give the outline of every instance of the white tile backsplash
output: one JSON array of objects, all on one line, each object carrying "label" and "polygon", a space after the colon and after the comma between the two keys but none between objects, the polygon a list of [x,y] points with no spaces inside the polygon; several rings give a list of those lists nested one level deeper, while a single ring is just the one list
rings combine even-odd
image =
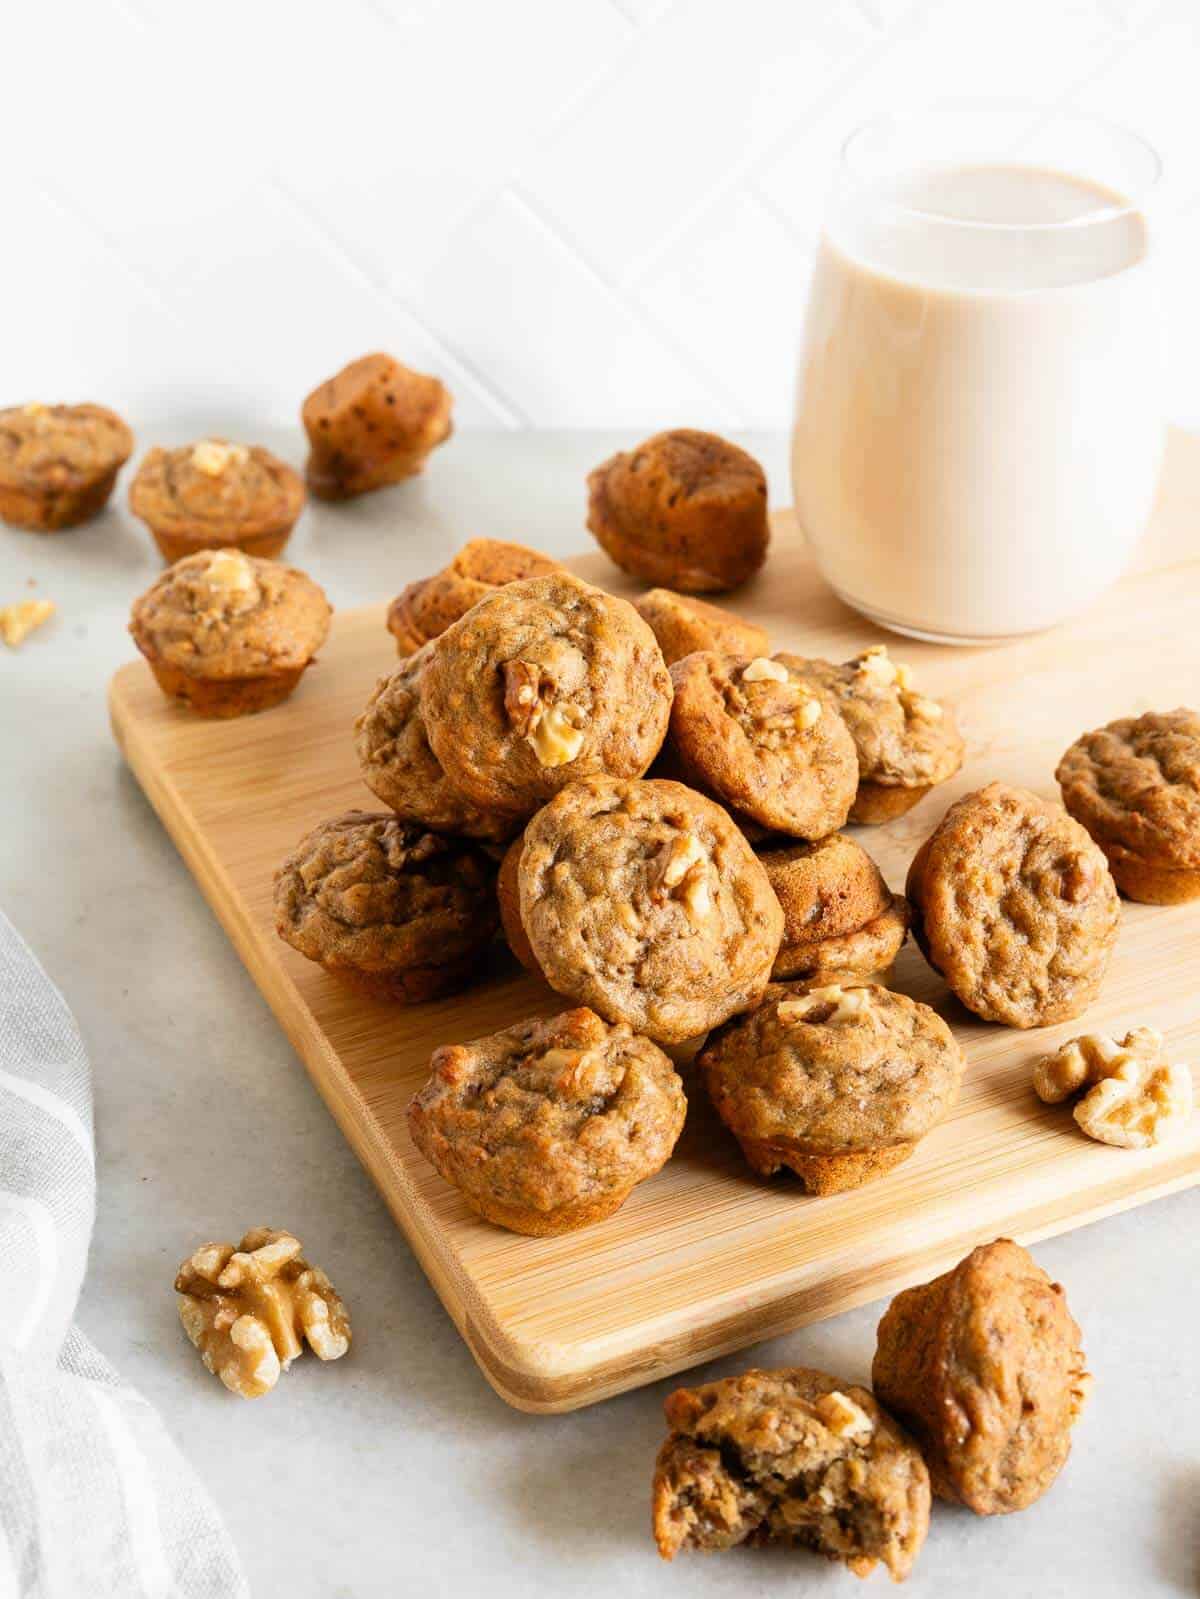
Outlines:
[{"label": "white tile backsplash", "polygon": [[30,397],[93,397],[135,410],[229,419],[230,427],[291,421],[305,391],[348,357],[379,346],[448,380],[461,426],[782,427],[789,417],[793,352],[821,209],[838,145],[864,116],[929,97],[998,93],[1076,105],[1129,122],[1162,148],[1169,172],[1161,194],[1173,257],[1165,274],[1173,415],[1200,425],[1200,316],[1195,293],[1200,214],[1200,4],[1192,0],[497,0],[44,0],[9,23],[0,128],[19,159],[6,181],[0,332],[6,403]]}]

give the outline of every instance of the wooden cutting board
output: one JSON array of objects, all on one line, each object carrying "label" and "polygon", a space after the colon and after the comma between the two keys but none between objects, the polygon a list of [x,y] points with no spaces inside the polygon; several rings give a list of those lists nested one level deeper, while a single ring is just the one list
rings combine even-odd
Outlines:
[{"label": "wooden cutting board", "polygon": [[[893,984],[946,1015],[967,1052],[968,1068],[959,1106],[898,1171],[853,1193],[808,1199],[788,1180],[756,1181],[690,1079],[688,1125],[673,1160],[612,1219],[562,1238],[521,1238],[479,1221],[411,1146],[403,1113],[436,1044],[478,1036],[532,1013],[550,1014],[564,1003],[499,953],[485,982],[456,998],[408,1009],[363,1001],[279,941],[272,928],[271,874],[302,832],[348,806],[378,807],[358,778],[350,727],[374,682],[395,660],[382,605],[338,616],[327,648],[290,703],[262,715],[229,722],[200,722],[164,700],[142,661],[122,667],[111,683],[112,727],[125,756],[363,1164],[370,1173],[487,1378],[512,1405],[531,1411],[569,1410],[893,1291],[941,1270],[979,1242],[1004,1234],[1031,1242],[1200,1180],[1200,1115],[1184,1138],[1153,1151],[1130,1152],[1088,1142],[1065,1109],[1042,1106],[1030,1089],[1031,1060],[1081,1028],[1079,1022],[1028,1034],[978,1022],[960,1007],[910,945],[895,967]],[[1175,439],[1154,523],[1134,573],[1079,620],[1051,634],[1003,647],[963,651],[888,639],[894,653],[914,666],[923,690],[955,701],[970,747],[963,772],[897,824],[856,831],[897,888],[917,846],[956,796],[995,777],[1053,795],[1056,758],[1078,733],[1119,715],[1200,702],[1200,565],[1192,515],[1200,482],[1200,441]],[[1125,904],[1120,945],[1087,1026],[1117,1032],[1144,1021],[1166,1032],[1173,1057],[1200,1064],[1200,902],[1168,910]],[[886,636],[839,604],[816,578],[789,513],[779,514],[767,572],[736,597],[736,607],[769,628],[777,646],[841,660]],[[632,587],[598,554],[573,563],[584,576],[627,594]]]}]

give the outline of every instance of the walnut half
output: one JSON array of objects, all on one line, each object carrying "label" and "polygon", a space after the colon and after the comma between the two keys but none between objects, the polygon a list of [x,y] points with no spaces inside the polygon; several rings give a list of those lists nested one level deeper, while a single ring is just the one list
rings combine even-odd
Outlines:
[{"label": "walnut half", "polygon": [[248,1230],[237,1248],[227,1243],[205,1243],[183,1262],[175,1279],[182,1325],[207,1366],[232,1392],[249,1399],[269,1392],[303,1348],[304,1341],[322,1361],[338,1359],[347,1352],[352,1335],[346,1310],[325,1274],[302,1259],[300,1242],[287,1232],[261,1227]]},{"label": "walnut half", "polygon": [[1190,1068],[1166,1061],[1163,1036],[1151,1027],[1132,1028],[1121,1041],[1099,1034],[1088,1034],[1071,1040],[1035,1063],[1033,1074],[1034,1090],[1046,1103],[1059,1103],[1082,1092],[1074,1111],[1076,1123],[1092,1138],[1118,1147],[1147,1148],[1163,1141],[1187,1123],[1192,1113],[1194,1097]]}]

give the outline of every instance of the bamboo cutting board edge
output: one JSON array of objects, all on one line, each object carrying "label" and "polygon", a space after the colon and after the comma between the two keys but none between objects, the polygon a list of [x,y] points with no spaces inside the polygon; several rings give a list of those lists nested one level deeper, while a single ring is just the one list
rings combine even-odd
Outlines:
[{"label": "bamboo cutting board edge", "polygon": [[[492,1308],[502,1276],[520,1276],[520,1239],[509,1254],[477,1243],[482,1223],[446,1218],[443,1197],[432,1204],[384,1124],[378,1097],[379,1073],[346,1064],[303,989],[313,987],[307,964],[281,945],[261,907],[252,905],[235,870],[214,841],[229,823],[214,810],[199,816],[203,759],[174,760],[175,746],[218,749],[222,728],[250,728],[271,718],[247,718],[238,723],[199,723],[163,701],[141,661],[118,670],[109,689],[113,731],[127,761],[363,1165],[372,1176],[482,1370],[498,1393],[517,1408],[533,1411],[568,1410],[894,1291],[948,1266],[980,1238],[980,1222],[973,1209],[961,1220],[953,1206],[902,1248],[890,1236],[874,1250],[860,1238],[853,1265],[832,1264],[828,1250],[784,1262],[771,1256],[769,1218],[754,1237],[754,1248],[772,1263],[760,1282],[728,1284],[691,1304],[674,1303],[657,1316],[645,1309],[630,1324],[562,1336],[536,1331],[528,1318]],[[997,1226],[1030,1243],[1200,1181],[1200,1138],[1186,1144],[1145,1157],[1110,1151],[1104,1178],[1053,1195],[1004,1203]],[[378,655],[368,652],[372,676],[391,664],[380,607],[337,617],[335,639],[379,641]],[[811,621],[838,632],[875,632],[826,595],[815,594]],[[575,564],[616,591],[628,586],[594,559]],[[280,714],[301,718],[313,688],[307,681]],[[348,722],[344,756],[333,786],[355,780]],[[468,1007],[503,1005],[507,989],[494,987],[483,997],[462,996]],[[421,1024],[422,1008],[391,1015],[419,1030],[446,1026],[440,1019]],[[992,1028],[978,1052],[1006,1053],[1005,1039]],[[942,812],[933,804],[914,826],[921,837]],[[817,1238],[821,1237],[820,1213],[804,1211]],[[1027,1053],[1037,1052],[1042,1034],[1025,1035]],[[754,1205],[753,1189],[748,1200],[736,1191],[730,1206]],[[331,700],[326,724],[341,742]],[[1082,1151],[1072,1151],[1066,1165],[1083,1167]],[[944,655],[914,643],[905,653]],[[553,996],[520,978],[538,1000]],[[593,1229],[572,1235],[584,1247]],[[779,1223],[785,1256],[789,1228]],[[275,859],[295,840],[284,836]],[[350,797],[369,804],[365,789]],[[1154,563],[1160,577],[1169,563]],[[218,771],[212,787],[227,781]]]}]

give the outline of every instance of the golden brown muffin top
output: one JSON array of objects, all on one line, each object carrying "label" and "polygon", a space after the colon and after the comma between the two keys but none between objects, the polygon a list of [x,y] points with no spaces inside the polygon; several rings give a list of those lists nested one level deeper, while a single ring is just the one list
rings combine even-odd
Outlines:
[{"label": "golden brown muffin top", "polygon": [[96,404],[48,405],[32,403],[0,410],[0,482],[32,492],[49,492],[82,487],[116,469],[129,457],[133,447],[133,434],[117,414]]},{"label": "golden brown muffin top", "polygon": [[630,1187],[659,1169],[673,1150],[687,1113],[682,1084],[669,1058],[654,1044],[623,1026],[609,1026],[590,1009],[578,1008],[547,1019],[533,1018],[469,1043],[444,1045],[432,1055],[430,1080],[411,1102],[409,1118],[415,1141],[447,1179],[469,1193],[482,1193],[506,1206],[546,1213],[587,1202]]},{"label": "golden brown muffin top", "polygon": [[1057,1476],[1069,1453],[1071,1428],[1082,1409],[1089,1386],[1079,1328],[1069,1313],[1063,1292],[1022,1247],[1004,1238],[976,1249],[947,1274],[897,1295],[881,1320],[871,1381],[881,1401],[914,1432],[926,1455],[936,1492],[985,1515],[1023,1509],[1037,1499]]},{"label": "golden brown muffin top", "polygon": [[228,535],[233,540],[291,525],[299,515],[305,500],[304,482],[292,468],[260,446],[246,446],[219,439],[205,439],[176,449],[152,448],[143,459],[129,490],[132,511],[156,530],[186,536]]},{"label": "golden brown muffin top", "polygon": [[846,821],[859,781],[854,744],[832,695],[791,669],[788,656],[731,658],[711,652],[695,652],[670,668],[674,692],[668,735],[669,754],[680,763],[685,778],[763,827],[803,838],[820,838],[840,828]]},{"label": "golden brown muffin top", "polygon": [[784,918],[760,864],[725,810],[680,784],[663,780],[625,781],[597,778],[573,784],[537,813],[526,830],[519,868],[521,919],[534,953],[551,987],[662,1042],[676,1042],[694,1036],[754,1002],[763,990],[779,946]]},{"label": "golden brown muffin top", "polygon": [[559,569],[558,562],[522,545],[489,539],[468,540],[442,571],[408,585],[389,607],[388,626],[403,650],[414,650],[437,636],[492,591],[511,582],[547,575]]},{"label": "golden brown muffin top", "polygon": [[919,1451],[867,1390],[812,1369],[792,1368],[776,1371],[752,1370],[694,1388],[675,1390],[664,1404],[670,1433],[657,1459],[653,1493],[653,1527],[660,1554],[670,1560],[682,1549],[718,1550],[749,1542],[799,1544],[846,1564],[862,1577],[881,1559],[895,1581],[907,1577],[926,1536],[930,1512],[930,1482]]},{"label": "golden brown muffin top", "polygon": [[542,802],[576,779],[601,772],[624,778],[641,775],[657,753],[666,729],[671,697],[670,677],[650,628],[629,604],[564,572],[505,585],[485,597],[437,639],[421,680],[421,705],[430,744],[453,784],[482,807],[527,817]]},{"label": "golden brown muffin top", "polygon": [[834,1154],[885,1149],[920,1139],[956,1101],[964,1060],[947,1024],[926,1005],[872,983],[849,979],[804,985],[771,984],[757,1009],[714,1032],[697,1059],[721,1119],[740,1137],[764,1141],[785,1140],[801,1153]]},{"label": "golden brown muffin top", "polygon": [[892,896],[877,865],[862,847],[844,834],[834,834],[814,843],[794,842],[758,845],[756,850],[785,914],[785,943],[814,942],[855,932],[890,908]]},{"label": "golden brown muffin top", "polygon": [[650,437],[632,451],[618,453],[590,472],[588,527],[616,564],[648,581],[688,592],[720,591],[744,582],[764,561],[769,539],[766,478],[760,464],[744,450],[714,434],[679,428]]},{"label": "golden brown muffin top", "polygon": [[130,630],[141,652],[196,677],[237,678],[299,668],[311,660],[327,637],[331,609],[320,586],[300,570],[231,549],[201,551],[183,558],[161,574],[132,607]]},{"label": "golden brown muffin top", "polygon": [[426,831],[388,815],[353,810],[322,823],[305,836],[275,874],[276,927],[279,935],[311,960],[370,973],[452,960],[477,949],[496,926],[493,862],[470,844]]},{"label": "golden brown muffin top", "polygon": [[1098,990],[1120,924],[1120,902],[1105,857],[1081,825],[1060,806],[1022,789],[994,782],[954,803],[911,863],[906,891],[914,912],[914,932],[928,958],[963,1003],[983,1018],[1021,1027],[1046,1025],[1078,1015]]},{"label": "golden brown muffin top", "polygon": [[724,609],[696,597],[677,593],[667,588],[653,588],[635,600],[635,607],[653,630],[669,667],[693,651],[704,650],[744,658],[770,654],[769,636],[765,629]]},{"label": "golden brown muffin top", "polygon": [[833,695],[856,745],[861,780],[885,786],[921,787],[942,782],[954,774],[962,764],[964,745],[952,712],[944,704],[916,691],[909,668],[891,661],[885,645],[871,647],[843,665],[792,656],[782,657],[799,673],[824,686]]},{"label": "golden brown muffin top", "polygon": [[429,644],[405,659],[396,671],[379,681],[367,705],[355,722],[356,746],[363,778],[369,788],[403,818],[435,830],[500,841],[510,838],[520,823],[507,813],[481,809],[454,788],[428,742],[420,706],[419,685],[433,646]]},{"label": "golden brown muffin top", "polygon": [[1056,773],[1066,807],[1102,847],[1118,846],[1141,860],[1174,867],[1200,867],[1200,715],[1188,708],[1163,713],[1149,712],[1135,718],[1121,718],[1082,736],[1065,752]]}]

